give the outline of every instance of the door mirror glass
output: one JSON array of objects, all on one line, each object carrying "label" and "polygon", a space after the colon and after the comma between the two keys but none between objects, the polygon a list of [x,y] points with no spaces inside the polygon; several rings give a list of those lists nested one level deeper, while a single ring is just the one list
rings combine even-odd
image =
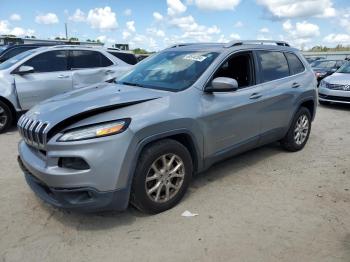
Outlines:
[{"label": "door mirror glass", "polygon": [[229,92],[236,91],[238,88],[238,83],[235,79],[226,77],[218,77],[214,79],[213,79],[210,86],[205,89],[206,92]]},{"label": "door mirror glass", "polygon": [[28,66],[22,65],[24,66],[20,66],[17,72],[18,74],[22,75],[30,73],[34,73],[34,67],[30,66]]}]

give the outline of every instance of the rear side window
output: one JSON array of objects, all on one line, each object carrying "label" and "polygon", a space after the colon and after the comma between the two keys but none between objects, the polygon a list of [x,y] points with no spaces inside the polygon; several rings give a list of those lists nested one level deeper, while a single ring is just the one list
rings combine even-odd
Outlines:
[{"label": "rear side window", "polygon": [[51,51],[39,54],[26,62],[22,65],[28,66],[32,66],[34,68],[34,72],[38,73],[45,72],[67,71],[68,58],[67,60],[67,52],[62,50],[60,51]]},{"label": "rear side window", "polygon": [[257,53],[258,61],[259,65],[260,63],[261,73],[261,78],[263,82],[271,81],[289,76],[289,71],[288,64],[286,58],[282,52],[270,51],[258,51]]},{"label": "rear side window", "polygon": [[109,53],[123,61],[131,65],[135,65],[138,62],[136,56],[133,54],[126,53],[120,52],[109,52]]},{"label": "rear side window", "polygon": [[2,61],[6,61],[6,60],[15,56],[16,56],[16,55],[31,49],[38,48],[36,47],[14,47],[16,48],[11,48],[10,50],[3,52],[5,53],[1,56],[0,60]]},{"label": "rear side window", "polygon": [[70,68],[73,69],[95,68],[100,67],[104,67],[109,66],[113,64],[110,60],[99,52],[94,51],[82,50],[73,50],[71,51],[70,52]]},{"label": "rear side window", "polygon": [[294,75],[303,72],[305,69],[304,65],[302,63],[298,57],[294,54],[290,53],[285,53],[286,56],[289,64],[290,70],[291,75]]}]

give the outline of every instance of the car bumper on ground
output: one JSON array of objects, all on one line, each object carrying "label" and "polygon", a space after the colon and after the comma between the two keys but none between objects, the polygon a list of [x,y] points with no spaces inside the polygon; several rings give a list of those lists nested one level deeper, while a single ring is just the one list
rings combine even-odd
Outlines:
[{"label": "car bumper on ground", "polygon": [[334,90],[320,87],[318,91],[319,99],[319,101],[327,102],[340,103],[346,104],[350,104],[350,91]]}]

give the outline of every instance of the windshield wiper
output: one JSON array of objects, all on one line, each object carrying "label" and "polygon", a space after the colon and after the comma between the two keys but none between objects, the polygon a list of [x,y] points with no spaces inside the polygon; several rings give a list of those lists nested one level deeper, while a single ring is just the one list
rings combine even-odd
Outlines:
[{"label": "windshield wiper", "polygon": [[118,84],[126,85],[133,86],[142,87],[144,86],[138,83],[126,82],[118,81]]}]

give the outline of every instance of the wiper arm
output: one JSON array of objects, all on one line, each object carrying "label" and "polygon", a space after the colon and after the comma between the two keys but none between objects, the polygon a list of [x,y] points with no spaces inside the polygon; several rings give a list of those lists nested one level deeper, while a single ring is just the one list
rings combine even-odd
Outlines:
[{"label": "wiper arm", "polygon": [[138,83],[127,82],[123,82],[119,81],[121,82],[118,81],[119,84],[127,85],[132,86],[142,87],[144,86]]}]

